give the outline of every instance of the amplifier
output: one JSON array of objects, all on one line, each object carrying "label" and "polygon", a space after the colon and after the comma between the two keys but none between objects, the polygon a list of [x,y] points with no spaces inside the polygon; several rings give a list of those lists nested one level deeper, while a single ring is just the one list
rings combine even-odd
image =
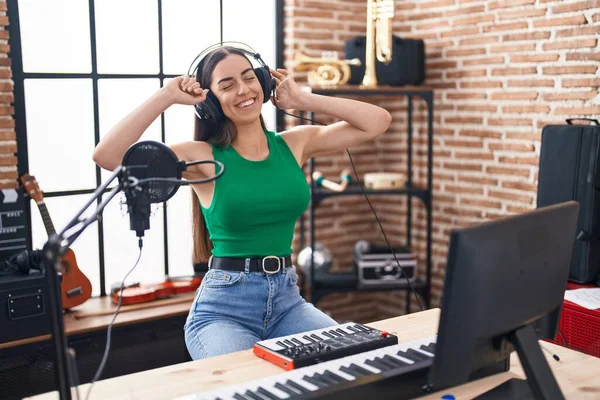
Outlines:
[{"label": "amplifier", "polygon": [[[425,79],[425,48],[424,41],[420,39],[406,38],[401,38],[397,36],[393,36],[392,43],[392,60],[387,64],[381,62],[375,58],[375,71],[379,85],[391,85],[395,86],[412,85],[419,85],[423,83]],[[345,59],[359,58],[361,62],[360,66],[350,66],[351,74],[348,84],[360,84],[365,74],[365,66],[366,36],[352,38],[345,43]]]},{"label": "amplifier", "polygon": [[50,320],[48,307],[49,301],[45,273],[32,269],[28,275],[17,273],[6,275],[0,275],[0,343],[14,341],[42,335],[50,334]]},{"label": "amplifier", "polygon": [[393,248],[394,254],[391,253],[387,244],[371,244],[364,240],[356,243],[354,250],[354,262],[358,278],[358,287],[387,286],[385,287],[405,286],[407,282],[407,278],[412,282],[416,277],[417,261],[416,256],[409,248],[401,246]]}]

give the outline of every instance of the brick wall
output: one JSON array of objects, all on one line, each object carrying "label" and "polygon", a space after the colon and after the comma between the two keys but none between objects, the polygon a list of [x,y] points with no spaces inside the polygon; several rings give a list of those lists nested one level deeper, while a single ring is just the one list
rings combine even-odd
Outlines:
[{"label": "brick wall", "polygon": [[13,188],[18,188],[17,175],[17,159],[15,155],[17,150],[14,117],[14,108],[12,104],[14,100],[13,89],[12,72],[10,67],[11,63],[8,54],[10,50],[8,43],[9,34],[8,29],[7,5],[5,1],[0,1],[0,189]]},{"label": "brick wall", "polygon": [[[564,123],[565,117],[600,117],[599,75],[600,55],[600,0],[417,0],[409,2],[397,0],[393,25],[394,35],[424,39],[426,47],[427,85],[435,89],[434,150],[433,272],[433,306],[437,305],[442,290],[449,229],[535,208],[541,128],[550,123]],[[296,48],[312,56],[319,56],[321,50],[334,50],[343,53],[344,41],[350,37],[366,34],[366,0],[286,0],[286,58],[289,66]],[[336,257],[335,269],[345,269],[349,264],[353,243],[360,238],[383,240],[363,197],[324,202],[317,214],[318,239],[332,249]],[[374,170],[405,171],[406,102],[402,99],[386,99],[366,97],[361,99],[381,105],[393,113],[394,120],[389,132],[374,142],[353,150],[360,174]],[[367,319],[383,318],[402,313],[403,296],[396,294],[348,294],[331,296],[320,305],[340,318]],[[372,199],[388,235],[398,242],[404,238],[405,207],[399,198]],[[426,172],[426,117],[424,103],[417,101],[415,107],[416,161],[415,178],[423,184]],[[419,202],[413,200],[413,217],[416,241],[414,245],[424,265],[425,213]],[[341,168],[349,165],[345,154],[318,160],[319,169],[334,179]],[[302,80],[302,72],[295,75]]]}]

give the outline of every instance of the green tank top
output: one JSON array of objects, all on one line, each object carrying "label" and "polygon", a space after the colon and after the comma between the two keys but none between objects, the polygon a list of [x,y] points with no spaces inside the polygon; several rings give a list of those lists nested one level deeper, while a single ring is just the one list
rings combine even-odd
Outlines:
[{"label": "green tank top", "polygon": [[223,163],[226,171],[216,180],[212,202],[209,208],[201,207],[213,246],[212,255],[216,257],[263,257],[269,255],[286,256],[292,253],[292,241],[296,221],[306,209],[310,201],[310,190],[303,172],[283,138],[270,131],[265,131],[268,140],[269,154],[267,159],[260,161],[251,161],[244,158],[231,146],[226,148],[212,147],[214,159]]}]

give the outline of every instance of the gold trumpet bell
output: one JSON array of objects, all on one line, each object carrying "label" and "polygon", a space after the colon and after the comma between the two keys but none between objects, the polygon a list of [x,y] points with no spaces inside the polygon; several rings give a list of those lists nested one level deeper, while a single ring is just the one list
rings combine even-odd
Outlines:
[{"label": "gold trumpet bell", "polygon": [[300,51],[296,51],[294,59],[294,68],[299,71],[308,71],[307,79],[310,86],[328,87],[346,84],[350,77],[350,65],[360,65],[361,61],[357,58],[350,60],[338,60],[338,52],[322,52],[321,58],[310,57],[304,54]]}]

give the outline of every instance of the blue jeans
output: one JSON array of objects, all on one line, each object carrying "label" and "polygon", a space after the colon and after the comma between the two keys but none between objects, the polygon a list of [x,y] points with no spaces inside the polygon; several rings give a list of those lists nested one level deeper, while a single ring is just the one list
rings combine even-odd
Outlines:
[{"label": "blue jeans", "polygon": [[298,277],[295,266],[290,266],[275,274],[266,274],[262,272],[245,272],[211,269],[207,272],[197,292],[184,326],[186,347],[193,360],[201,359],[251,348],[258,341],[337,325],[337,322],[304,300],[300,295],[297,283]]}]

